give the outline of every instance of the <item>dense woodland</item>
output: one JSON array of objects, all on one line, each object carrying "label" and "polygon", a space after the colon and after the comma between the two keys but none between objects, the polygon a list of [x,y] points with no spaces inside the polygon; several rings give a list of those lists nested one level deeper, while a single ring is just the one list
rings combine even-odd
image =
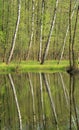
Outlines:
[{"label": "dense woodland", "polygon": [[[0,129],[13,129],[17,130],[18,127],[21,130],[25,128],[30,130],[35,129],[46,129],[50,128],[63,129],[74,129],[74,128],[79,130],[79,114],[78,110],[79,106],[79,90],[78,86],[79,82],[79,78],[75,78],[78,76],[73,74],[79,73],[79,64],[78,66],[79,58],[79,0],[0,0],[0,77],[0,81],[1,85],[0,90]],[[66,70],[70,75],[65,73],[61,74],[60,72]],[[63,60],[60,65],[58,69],[58,63]],[[47,60],[47,64],[43,63]],[[52,71],[53,73],[48,74]],[[59,72],[55,74],[54,72],[57,72]]]},{"label": "dense woodland", "polygon": [[[78,0],[51,0],[10,0],[4,1],[6,0],[0,0],[0,61],[6,62],[15,61],[30,60],[34,60],[38,61],[42,63],[46,60],[55,60],[55,59],[59,61],[62,59],[69,59],[69,41],[72,42],[72,40],[75,44],[74,45],[75,55],[76,59],[78,59],[79,47],[78,42],[79,44],[79,20],[78,15],[79,17],[78,11],[78,7],[79,3]],[[70,21],[69,23],[69,19],[70,17]]]}]

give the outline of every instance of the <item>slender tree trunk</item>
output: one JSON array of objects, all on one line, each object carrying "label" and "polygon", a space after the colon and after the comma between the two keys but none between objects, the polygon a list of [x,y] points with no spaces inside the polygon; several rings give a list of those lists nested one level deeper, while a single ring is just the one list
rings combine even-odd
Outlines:
[{"label": "slender tree trunk", "polygon": [[77,67],[76,66],[75,60],[74,47],[75,40],[76,30],[77,26],[78,16],[79,7],[77,8],[76,19],[75,24],[73,37],[72,42],[72,56],[73,64],[73,68]]},{"label": "slender tree trunk", "polygon": [[36,5],[37,10],[35,11],[36,13],[36,21],[35,19],[36,23],[35,36],[34,40],[35,38],[34,45],[34,50],[35,48],[34,53],[35,51],[34,55],[34,59],[36,60],[36,58],[39,62],[39,50],[38,52],[39,46],[39,39],[40,35],[39,37],[40,32],[39,27],[40,29],[40,0],[37,0]]},{"label": "slender tree trunk", "polygon": [[71,72],[74,68],[75,70],[76,65],[75,67],[75,61],[74,48],[75,36],[77,24],[78,14],[79,7],[77,7],[76,19],[75,24],[73,37],[73,40],[72,37],[71,34],[72,36],[71,29],[71,22],[72,24],[71,17],[71,11],[72,1],[70,0],[70,4],[69,15],[69,56],[70,68]]},{"label": "slender tree trunk", "polygon": [[56,15],[58,4],[58,2],[60,1],[56,0],[56,5],[54,11],[54,17],[53,17],[51,25],[49,34],[48,38],[44,51],[42,59],[41,64],[43,64],[45,60],[49,50],[49,47],[52,34],[54,27],[56,19]]},{"label": "slender tree trunk", "polygon": [[31,32],[32,30],[31,34],[29,46],[26,59],[29,59],[29,57],[32,45],[33,41],[34,33],[34,16],[35,18],[34,14],[35,8],[34,3],[35,5],[35,0],[32,0],[32,27]]},{"label": "slender tree trunk", "polygon": [[2,2],[2,31],[4,31],[4,8],[5,10],[4,5],[4,0]]},{"label": "slender tree trunk", "polygon": [[42,4],[41,15],[41,28],[40,41],[40,45],[39,56],[39,60],[41,63],[42,53],[42,40],[43,28],[43,21],[44,9],[44,0],[42,0]]},{"label": "slender tree trunk", "polygon": [[72,0],[70,0],[69,13],[69,58],[70,68],[72,68],[72,42],[71,29],[71,10]]},{"label": "slender tree trunk", "polygon": [[[4,0],[2,2],[2,22],[1,20],[2,24],[2,29],[1,27],[3,33],[4,31],[4,12],[5,6],[4,2],[5,4]],[[4,57],[5,54],[3,54],[3,59],[2,59],[4,63],[4,61],[5,57],[4,59],[5,55]],[[4,49],[5,51],[5,46]]]},{"label": "slender tree trunk", "polygon": [[[29,16],[30,18],[29,14],[30,16],[30,11],[29,7],[30,9],[30,4],[29,0],[28,1],[28,36],[30,36],[30,27]],[[27,4],[25,5],[26,11],[27,13]],[[27,3],[27,2],[26,1],[26,3]],[[26,21],[26,23],[27,23],[27,22]]]},{"label": "slender tree trunk", "polygon": [[14,34],[12,41],[11,50],[10,48],[9,56],[7,62],[8,63],[10,63],[11,60],[13,55],[15,44],[17,36],[19,25],[20,21],[20,17],[21,7],[21,0],[18,0],[18,15],[17,19],[16,26]]},{"label": "slender tree trunk", "polygon": [[[66,34],[64,40],[62,50],[59,61],[58,60],[58,65],[62,59],[65,47],[66,43],[66,39],[68,35],[69,29],[69,23],[66,31]],[[77,5],[77,1],[74,6],[73,11],[71,17],[71,21],[75,12],[75,9]]]},{"label": "slender tree trunk", "polygon": [[3,62],[6,62],[6,52],[8,40],[9,34],[9,23],[10,13],[10,9],[9,2],[11,1],[8,0],[7,5],[8,3],[7,11],[7,15],[6,28],[6,35],[5,42],[4,51]]}]

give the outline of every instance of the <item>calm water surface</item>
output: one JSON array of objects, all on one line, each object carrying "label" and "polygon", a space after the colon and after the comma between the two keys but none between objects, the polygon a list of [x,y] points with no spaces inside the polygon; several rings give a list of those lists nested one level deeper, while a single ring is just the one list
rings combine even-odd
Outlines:
[{"label": "calm water surface", "polygon": [[0,130],[79,130],[79,75],[73,76],[71,76],[66,73],[49,73],[51,74],[45,73],[27,73],[23,74],[16,74],[0,75]]}]

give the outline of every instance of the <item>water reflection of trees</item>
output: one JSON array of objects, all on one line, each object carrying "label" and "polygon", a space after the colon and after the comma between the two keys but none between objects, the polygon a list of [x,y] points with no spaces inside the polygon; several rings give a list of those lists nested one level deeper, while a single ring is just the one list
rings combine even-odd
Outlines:
[{"label": "water reflection of trees", "polygon": [[36,123],[35,125],[36,120],[36,116],[35,107],[35,100],[34,91],[33,84],[31,78],[30,73],[28,73],[28,77],[29,83],[30,88],[32,97],[32,106],[34,106],[30,109],[33,109],[33,128],[36,128]]},{"label": "water reflection of trees", "polygon": [[0,130],[4,129],[8,130],[6,129],[15,129],[16,130],[17,126],[18,126],[17,119],[17,114],[15,105],[14,101],[13,92],[10,85],[9,81],[7,77],[7,75],[3,75],[2,78],[0,75]]},{"label": "water reflection of trees", "polygon": [[[45,109],[46,105],[45,107],[44,95],[43,95],[45,91],[44,88],[44,83],[46,88],[47,91],[46,91],[48,95],[50,101],[52,112],[53,112],[52,116],[52,118],[54,114],[54,117],[57,129],[58,129],[58,125],[57,127],[58,122],[57,115],[56,111],[55,106],[52,95],[48,81],[48,80],[45,74],[43,74],[39,73],[39,80],[37,80],[37,85],[38,85],[39,83],[40,87],[39,89],[38,86],[36,86],[37,87],[35,91],[35,87],[33,83],[32,80],[33,80],[31,76],[32,75],[28,73],[28,79],[31,92],[32,96],[32,103],[33,107],[30,109],[33,109],[33,116],[34,128],[38,128],[37,127],[39,128],[46,129],[46,124],[47,126],[46,121],[46,116]],[[37,112],[37,108],[36,105],[38,101],[36,100],[39,100],[39,95],[40,97],[40,104],[38,104],[38,108],[40,108],[41,105],[41,111]],[[40,122],[40,119],[37,119],[41,117],[39,116],[38,118],[39,113],[40,113],[42,117]],[[38,91],[36,90],[40,89],[39,94]],[[38,93],[38,94],[35,94],[35,92]],[[43,78],[43,82],[42,80]],[[36,111],[35,109],[36,107]]]},{"label": "water reflection of trees", "polygon": [[74,111],[74,113],[75,118],[74,116],[76,124],[76,129],[79,130],[79,125],[78,118],[77,107],[76,106],[74,92],[75,94],[75,82],[76,78],[75,80],[75,75],[70,75],[70,95],[69,93],[70,97],[70,130],[72,130],[73,126],[72,125],[72,115]]},{"label": "water reflection of trees", "polygon": [[59,73],[62,85],[64,93],[64,94],[68,108],[70,112],[70,130],[74,129],[79,130],[78,116],[77,110],[78,110],[76,106],[74,92],[75,94],[75,82],[76,78],[75,75],[70,75],[70,80],[69,87],[69,91],[67,90],[67,86],[65,86],[65,83],[63,77],[61,73]]},{"label": "water reflection of trees", "polygon": [[19,126],[20,130],[22,130],[22,119],[20,109],[17,96],[15,87],[11,74],[8,75],[10,82],[12,88],[15,101],[18,114],[19,122]]},{"label": "water reflection of trees", "polygon": [[[59,73],[49,74],[39,73],[25,73],[27,74],[23,74],[13,75],[9,74],[7,79],[7,76],[3,76],[4,78],[3,82],[1,85],[2,87],[4,83],[5,93],[3,89],[3,91],[0,97],[2,101],[2,104],[0,101],[0,125],[0,129],[2,128],[2,124],[7,128],[18,129],[18,124],[20,124],[20,130],[23,128],[24,129],[33,130],[37,129],[46,130],[53,129],[58,130],[62,129],[79,130],[78,117],[78,108],[75,95],[76,90],[75,86],[76,80],[75,82],[76,78],[75,76],[70,76],[70,80],[67,78],[69,78],[68,73],[65,77],[65,74]],[[2,122],[3,122],[2,119],[3,118],[4,121],[4,125]],[[3,113],[3,117],[2,116],[2,112]],[[17,117],[18,114],[18,119]],[[9,81],[8,79],[9,77]],[[19,104],[18,102],[19,100]],[[7,108],[7,112],[6,110]],[[23,122],[23,126],[22,124]]]},{"label": "water reflection of trees", "polygon": [[48,81],[46,75],[43,73],[42,75],[46,88],[48,95],[48,96],[50,100],[52,110],[54,117],[57,129],[58,130],[59,129],[58,126],[58,120],[57,113],[55,107],[54,101],[52,95]]},{"label": "water reflection of trees", "polygon": [[44,102],[43,97],[44,99],[43,94],[43,86],[42,79],[42,75],[43,74],[39,73],[40,83],[40,94],[41,98],[40,96],[41,102],[42,115],[43,126],[45,126],[45,119],[44,106]]},{"label": "water reflection of trees", "polygon": [[47,78],[45,74],[42,74],[44,81],[48,94],[48,95],[50,99],[52,109],[55,119],[56,125],[58,122],[57,115],[54,102],[53,99],[50,88]]}]

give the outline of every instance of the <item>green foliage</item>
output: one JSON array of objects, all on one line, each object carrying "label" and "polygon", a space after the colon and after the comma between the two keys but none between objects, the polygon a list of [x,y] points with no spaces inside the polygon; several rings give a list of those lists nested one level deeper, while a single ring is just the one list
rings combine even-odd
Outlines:
[{"label": "green foliage", "polygon": [[1,31],[0,32],[0,47],[2,50],[2,54],[3,52],[3,51],[6,47],[5,40],[5,33]]},{"label": "green foliage", "polygon": [[0,32],[0,43],[4,43],[5,41],[5,35],[1,30]]},{"label": "green foliage", "polygon": [[[11,1],[10,0],[6,1],[1,0],[0,3],[0,50],[1,48],[0,55],[1,53],[0,59],[1,61],[3,55],[6,53],[6,59],[9,54],[10,48],[11,46],[14,33],[15,32],[18,8],[18,4],[17,0]],[[47,59],[59,59],[62,49],[63,43],[66,33],[69,21],[69,0],[60,0],[58,6],[57,10],[57,14],[56,21],[53,33],[51,39],[50,43],[51,41],[48,57],[47,55]],[[15,49],[13,57],[13,59],[15,59],[19,60],[18,56],[20,59],[24,60],[24,56],[27,55],[28,50],[29,46],[32,29],[32,1],[24,0],[24,1],[22,0],[21,5],[21,15],[19,29],[17,37]],[[34,13],[34,35],[32,43],[33,43],[30,53],[31,53],[30,56],[29,60],[31,59],[38,60],[40,42],[41,22],[42,1],[38,0],[39,1],[35,1],[34,6],[35,6]],[[56,0],[46,0],[48,1],[44,1],[44,9],[43,24],[42,43],[42,54],[46,45],[50,29],[52,20],[54,15],[55,5]],[[75,49],[78,54],[79,47],[78,45],[79,41],[78,39],[79,30],[78,28],[79,24],[79,20],[78,22],[75,40]],[[68,53],[69,39],[69,35],[66,40],[66,44],[64,53],[63,58],[64,59],[68,59]],[[75,21],[75,16],[77,7],[74,9],[75,13],[72,19],[72,34],[73,36]],[[72,3],[72,12],[75,4],[75,0],[73,0]],[[6,51],[4,51],[5,49],[6,47]]]},{"label": "green foliage", "polygon": [[1,95],[4,95],[5,93],[5,86],[2,86],[1,92],[0,90]]}]

